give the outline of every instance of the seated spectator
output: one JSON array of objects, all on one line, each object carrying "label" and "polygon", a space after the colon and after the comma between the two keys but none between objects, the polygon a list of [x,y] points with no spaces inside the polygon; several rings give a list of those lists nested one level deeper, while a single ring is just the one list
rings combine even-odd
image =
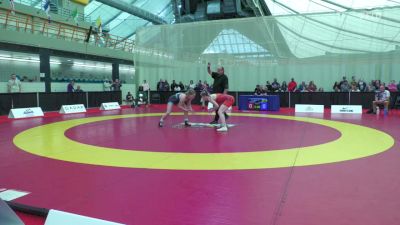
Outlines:
[{"label": "seated spectator", "polygon": [[372,106],[372,110],[375,115],[377,111],[377,107],[381,106],[382,104],[384,107],[385,113],[387,112],[389,104],[390,92],[387,90],[384,89],[386,88],[382,85],[381,85],[379,90],[375,95],[375,101],[373,101]]},{"label": "seated spectator", "polygon": [[134,97],[133,96],[129,91],[126,96],[126,101],[129,102],[133,102],[134,101]]},{"label": "seated spectator", "polygon": [[196,87],[196,86],[193,81],[194,80],[190,80],[190,82],[188,86],[188,88],[193,89],[197,88]]},{"label": "seated spectator", "polygon": [[[344,82],[347,82],[348,83],[347,79],[344,75],[341,82],[340,80],[339,87],[341,87]],[[349,85],[349,87],[350,87],[350,86]]]},{"label": "seated spectator", "polygon": [[318,92],[324,92],[324,90],[321,86],[318,90]]},{"label": "seated spectator", "polygon": [[71,80],[69,84],[67,86],[67,92],[74,92],[75,88],[74,90],[74,84],[75,84],[74,80]]},{"label": "seated spectator", "polygon": [[266,84],[264,88],[264,92],[268,93],[266,92],[272,92],[272,86],[269,81],[266,81]]},{"label": "seated spectator", "polygon": [[160,80],[157,84],[157,91],[162,91],[164,84],[164,82],[161,78]]},{"label": "seated spectator", "polygon": [[[175,88],[172,90],[177,92],[181,91],[181,87],[178,85],[174,85],[174,87]],[[171,86],[172,88],[172,83]]]},{"label": "seated spectator", "polygon": [[397,86],[394,80],[392,80],[390,84],[388,86],[388,90],[391,92],[397,92],[398,91]]},{"label": "seated spectator", "polygon": [[21,91],[21,83],[20,81],[15,74],[11,74],[10,79],[7,84],[8,93],[20,93]]},{"label": "seated spectator", "polygon": [[307,92],[307,86],[303,80],[302,82],[297,89],[299,92]]},{"label": "seated spectator", "polygon": [[185,88],[184,84],[181,82],[179,82],[178,86],[179,86],[181,90],[182,92]]},{"label": "seated spectator", "polygon": [[359,87],[358,89],[357,85],[353,84],[351,87],[351,92],[360,92]]},{"label": "seated spectator", "polygon": [[367,84],[361,79],[359,79],[358,83],[358,87],[361,92],[363,92],[367,91]]},{"label": "seated spectator", "polygon": [[285,92],[288,90],[288,84],[287,86],[286,81],[283,81],[281,87],[280,86],[280,91]]},{"label": "seated spectator", "polygon": [[164,84],[162,91],[169,91],[170,90],[170,86],[167,80],[166,81],[165,79]]},{"label": "seated spectator", "polygon": [[178,85],[175,80],[173,80],[170,86],[172,92],[173,91],[174,91],[176,87],[177,85],[178,87]]},{"label": "seated spectator", "polygon": [[351,88],[347,80],[345,80],[341,83],[340,87],[340,91],[343,92],[349,92]]},{"label": "seated spectator", "polygon": [[291,82],[289,82],[288,89],[289,92],[295,92],[297,87],[297,83],[295,82],[294,78],[291,78]]},{"label": "seated spectator", "polygon": [[350,83],[351,88],[353,85],[357,86],[357,84],[356,77],[354,76],[352,76],[352,79]]},{"label": "seated spectator", "polygon": [[280,87],[280,84],[278,83],[276,78],[274,78],[274,80],[272,84],[271,85],[272,89],[270,90],[273,92],[279,91]]},{"label": "seated spectator", "polygon": [[263,95],[265,93],[263,89],[260,85],[256,85],[256,87],[254,91],[254,95]]},{"label": "seated spectator", "polygon": [[315,85],[313,81],[310,81],[308,86],[307,89],[308,92],[316,92],[317,90],[317,86]]},{"label": "seated spectator", "polygon": [[333,87],[334,92],[340,92],[340,86],[338,82],[336,81],[333,86],[332,89]]},{"label": "seated spectator", "polygon": [[83,92],[83,91],[80,86],[81,85],[77,85],[77,87],[74,92]]},{"label": "seated spectator", "polygon": [[201,91],[203,89],[203,85],[201,80],[200,79],[196,85],[195,90],[197,91]]}]

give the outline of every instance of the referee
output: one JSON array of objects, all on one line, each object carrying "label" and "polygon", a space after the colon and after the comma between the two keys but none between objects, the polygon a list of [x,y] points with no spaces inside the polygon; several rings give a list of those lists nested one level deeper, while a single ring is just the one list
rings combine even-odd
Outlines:
[{"label": "referee", "polygon": [[[224,73],[224,67],[220,66],[219,68],[218,66],[217,72],[212,72],[210,66],[211,68],[211,64],[209,63],[208,62],[207,69],[208,72],[214,80],[213,85],[213,93],[221,93],[226,94],[228,93],[229,83],[228,78]],[[214,120],[209,124],[217,124],[219,119],[218,110],[216,110]],[[225,113],[226,120],[228,118],[227,114]]]}]

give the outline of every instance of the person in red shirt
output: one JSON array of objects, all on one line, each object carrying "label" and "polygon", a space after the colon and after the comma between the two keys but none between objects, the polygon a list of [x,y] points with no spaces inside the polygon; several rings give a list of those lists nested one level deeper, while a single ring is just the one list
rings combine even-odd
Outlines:
[{"label": "person in red shirt", "polygon": [[228,127],[227,129],[225,114],[228,109],[234,104],[235,100],[233,96],[226,94],[219,94],[221,93],[213,94],[209,95],[211,94],[207,91],[205,90],[200,93],[203,100],[212,103],[213,107],[210,111],[217,111],[221,121],[221,127],[216,131],[224,132],[228,131]]},{"label": "person in red shirt", "polygon": [[288,87],[288,91],[291,92],[295,92],[297,87],[297,83],[294,81],[294,77],[293,79],[292,77],[291,82],[289,82]]}]

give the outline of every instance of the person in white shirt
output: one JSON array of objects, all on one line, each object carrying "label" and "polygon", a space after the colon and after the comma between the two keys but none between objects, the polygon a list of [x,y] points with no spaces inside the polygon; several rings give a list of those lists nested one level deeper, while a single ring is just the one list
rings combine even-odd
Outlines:
[{"label": "person in white shirt", "polygon": [[20,93],[21,91],[21,83],[19,79],[17,78],[15,74],[12,74],[10,79],[7,84],[8,92],[9,93]]},{"label": "person in white shirt", "polygon": [[143,88],[144,89],[142,90],[146,92],[150,90],[150,87],[146,80],[144,80],[142,86]]},{"label": "person in white shirt", "polygon": [[111,84],[109,80],[107,79],[105,79],[103,85],[103,90],[106,91],[111,91]]}]

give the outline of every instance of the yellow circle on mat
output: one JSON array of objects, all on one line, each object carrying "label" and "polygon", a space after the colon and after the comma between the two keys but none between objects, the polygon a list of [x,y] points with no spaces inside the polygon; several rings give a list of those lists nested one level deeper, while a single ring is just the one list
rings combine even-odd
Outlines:
[{"label": "yellow circle on mat", "polygon": [[[274,150],[250,152],[218,153],[184,153],[156,152],[132,150],[126,150],[95,146],[81,143],[70,139],[63,135],[65,131],[75,126],[95,122],[116,119],[142,117],[162,116],[161,112],[144,114],[116,115],[111,116],[93,117],[57,122],[36,127],[23,131],[14,137],[14,144],[21,149],[32,154],[54,159],[72,162],[95,165],[132,168],[166,169],[177,170],[236,170],[253,169],[276,168],[314,165],[338,162],[366,157],[385,151],[394,145],[394,140],[390,135],[375,129],[343,122],[304,117],[297,117],[277,115],[239,113],[232,113],[233,116],[237,116],[291,120],[312,123],[334,128],[341,133],[341,137],[333,141],[318,145],[280,150]],[[209,115],[206,113],[196,113],[196,115]],[[182,115],[175,112],[173,115]]]}]

